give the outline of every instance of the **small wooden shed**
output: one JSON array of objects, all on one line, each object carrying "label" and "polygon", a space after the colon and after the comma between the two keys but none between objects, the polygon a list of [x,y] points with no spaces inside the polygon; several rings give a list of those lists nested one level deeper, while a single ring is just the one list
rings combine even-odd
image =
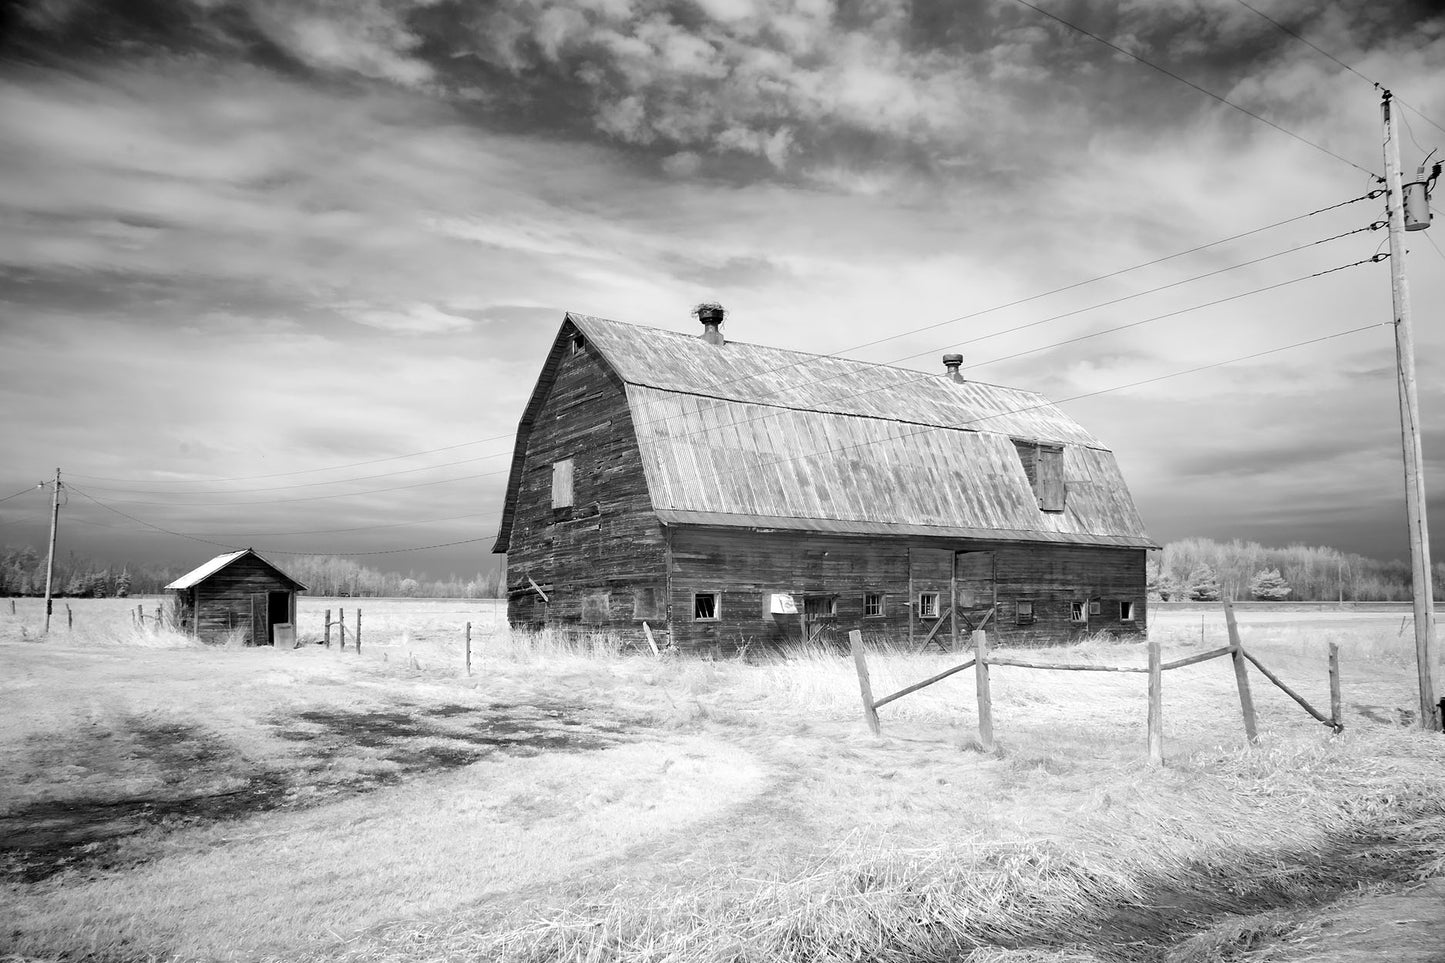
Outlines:
[{"label": "small wooden shed", "polygon": [[175,594],[175,617],[180,628],[205,641],[219,641],[237,629],[245,631],[244,645],[274,645],[276,625],[296,623],[296,594],[308,589],[250,548],[241,551],[218,555],[164,587]]}]

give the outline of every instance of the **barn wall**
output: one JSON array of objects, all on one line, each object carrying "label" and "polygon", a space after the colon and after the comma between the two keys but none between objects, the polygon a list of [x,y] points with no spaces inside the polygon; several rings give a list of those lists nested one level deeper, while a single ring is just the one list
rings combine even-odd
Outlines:
[{"label": "barn wall", "polygon": [[[273,591],[293,591],[293,585],[256,557],[245,556],[210,576],[196,586],[198,616],[196,635],[207,642],[221,642],[233,626],[246,632],[244,644],[269,644],[252,626],[252,611],[251,598],[253,594],[263,595]],[[258,600],[257,622],[265,626],[265,601]],[[294,597],[291,608],[294,613]]]},{"label": "barn wall", "polygon": [[[680,648],[731,650],[746,643],[772,645],[799,639],[799,618],[777,618],[766,611],[771,593],[837,595],[837,607],[822,638],[841,641],[850,629],[904,643],[909,637],[909,609],[921,592],[938,592],[940,614],[948,609],[953,551],[994,551],[998,612],[987,628],[1000,644],[1040,644],[1065,642],[1095,631],[1142,632],[1146,624],[1144,550],[1038,544],[920,541],[813,534],[686,528],[671,533],[672,573],[669,596],[672,636]],[[722,609],[714,622],[693,619],[695,593],[720,592]],[[1070,621],[1070,602],[1100,601],[1100,613],[1082,624]],[[884,616],[863,618],[863,595],[868,592],[885,594]],[[1019,598],[1034,602],[1035,620],[1029,625],[1017,625],[1016,609]],[[913,638],[920,644],[937,619],[916,618]],[[1121,623],[1119,601],[1134,602],[1135,622]],[[938,636],[947,642],[952,628],[945,624]],[[909,594],[910,559],[913,594]]]},{"label": "barn wall", "polygon": [[[514,625],[588,625],[639,634],[643,617],[656,627],[664,621],[665,553],[662,529],[652,512],[625,390],[588,345],[579,353],[567,351],[529,433],[507,556],[509,619]],[[553,509],[554,463],[572,459],[572,507]],[[544,604],[528,581],[530,576],[550,599]],[[645,593],[639,609],[637,592]]]}]

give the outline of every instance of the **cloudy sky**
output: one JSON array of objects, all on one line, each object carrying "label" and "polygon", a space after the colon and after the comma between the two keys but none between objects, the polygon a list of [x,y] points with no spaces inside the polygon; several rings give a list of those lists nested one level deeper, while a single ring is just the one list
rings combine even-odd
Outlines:
[{"label": "cloudy sky", "polygon": [[[21,0],[0,6],[0,499],[61,470],[70,484],[60,549],[188,566],[231,544],[267,551],[351,554],[384,570],[467,574],[489,567],[512,432],[565,309],[691,332],[695,302],[724,302],[730,338],[934,370],[943,352],[964,352],[969,377],[1046,392],[1114,448],[1156,540],[1192,535],[1332,545],[1386,558],[1406,554],[1388,262],[1351,266],[1383,249],[1382,206],[1368,195],[1382,166],[1378,81],[1407,101],[1402,156],[1412,171],[1445,134],[1445,23],[1432,4],[1250,0],[1256,9],[1330,54],[1322,55],[1237,0],[958,0],[495,0]],[[1445,258],[1429,233],[1409,236],[1422,400],[1437,533],[1445,529]],[[49,495],[38,490],[0,503],[0,545],[44,544]]]}]

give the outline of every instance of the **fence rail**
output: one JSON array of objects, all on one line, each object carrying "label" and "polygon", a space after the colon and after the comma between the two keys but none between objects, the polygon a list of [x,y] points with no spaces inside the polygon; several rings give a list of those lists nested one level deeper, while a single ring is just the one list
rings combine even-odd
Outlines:
[{"label": "fence rail", "polygon": [[1337,733],[1342,731],[1339,660],[1338,645],[1329,645],[1330,716],[1324,715],[1290,687],[1242,645],[1231,602],[1222,602],[1231,644],[1163,663],[1158,640],[1148,642],[1146,666],[1104,665],[1046,662],[990,654],[987,633],[981,629],[972,632],[975,657],[881,698],[874,699],[860,630],[849,631],[850,647],[858,677],[866,724],[875,735],[882,733],[877,709],[972,667],[975,671],[979,742],[985,751],[992,751],[994,744],[990,671],[995,666],[1034,670],[1133,673],[1148,675],[1148,755],[1152,765],[1164,764],[1162,693],[1165,672],[1229,656],[1233,667],[1246,737],[1250,744],[1257,743],[1257,723],[1247,667],[1250,663],[1313,717]]}]

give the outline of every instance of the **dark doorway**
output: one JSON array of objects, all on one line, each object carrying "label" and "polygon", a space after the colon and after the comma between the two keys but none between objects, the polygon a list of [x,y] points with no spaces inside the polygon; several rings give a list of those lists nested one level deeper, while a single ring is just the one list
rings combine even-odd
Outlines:
[{"label": "dark doorway", "polygon": [[268,592],[266,628],[267,635],[266,642],[271,644],[275,642],[274,626],[278,624],[285,624],[291,622],[290,609],[291,592]]}]

